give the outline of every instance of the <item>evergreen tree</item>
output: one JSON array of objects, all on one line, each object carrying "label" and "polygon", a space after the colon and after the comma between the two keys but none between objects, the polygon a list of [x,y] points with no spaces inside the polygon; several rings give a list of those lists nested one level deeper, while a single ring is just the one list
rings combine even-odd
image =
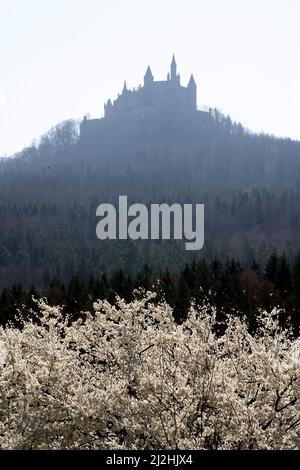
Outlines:
[{"label": "evergreen tree", "polygon": [[265,275],[267,279],[275,285],[277,284],[278,274],[279,265],[279,261],[277,256],[274,252],[270,257],[267,263],[265,270]]}]

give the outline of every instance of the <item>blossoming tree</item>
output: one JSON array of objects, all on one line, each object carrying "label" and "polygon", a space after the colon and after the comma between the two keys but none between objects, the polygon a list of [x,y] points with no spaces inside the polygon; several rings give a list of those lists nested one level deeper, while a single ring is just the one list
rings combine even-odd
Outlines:
[{"label": "blossoming tree", "polygon": [[60,307],[51,307],[44,301],[40,302],[40,315],[36,321],[25,321],[20,330],[10,326],[0,329],[0,448],[5,449],[298,449],[300,422],[300,380],[299,341],[292,339],[289,332],[280,328],[276,312],[262,313],[259,328],[255,335],[250,334],[245,323],[237,317],[228,317],[221,334],[214,310],[209,306],[191,307],[186,321],[179,325],[174,322],[171,308],[165,303],[156,304],[151,293],[128,304],[119,298],[115,307],[104,301],[94,304],[94,312],[83,312],[81,320],[72,323],[63,316]]}]

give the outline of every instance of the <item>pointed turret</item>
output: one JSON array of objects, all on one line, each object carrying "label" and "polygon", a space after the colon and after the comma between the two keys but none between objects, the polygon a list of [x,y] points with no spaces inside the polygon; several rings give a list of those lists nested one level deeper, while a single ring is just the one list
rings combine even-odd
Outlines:
[{"label": "pointed turret", "polygon": [[192,73],[191,76],[187,86],[190,88],[196,87],[196,84]]},{"label": "pointed turret", "polygon": [[196,109],[197,111],[197,86],[192,73],[189,82],[187,86],[187,90],[191,105],[195,111]]},{"label": "pointed turret", "polygon": [[111,112],[113,107],[112,104],[111,99],[109,99],[105,105],[104,103],[104,113],[105,117],[109,116]]},{"label": "pointed turret", "polygon": [[154,78],[151,71],[150,66],[148,66],[146,73],[144,77],[144,83],[145,85],[153,82],[153,78]]},{"label": "pointed turret", "polygon": [[123,94],[127,92],[128,91],[126,81],[125,79],[123,89]]}]

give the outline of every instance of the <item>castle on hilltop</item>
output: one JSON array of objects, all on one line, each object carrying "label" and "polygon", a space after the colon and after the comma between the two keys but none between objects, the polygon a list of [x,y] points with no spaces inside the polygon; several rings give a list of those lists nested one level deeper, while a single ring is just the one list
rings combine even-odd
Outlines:
[{"label": "castle on hilltop", "polygon": [[81,140],[90,141],[98,138],[111,130],[111,123],[118,122],[118,132],[120,132],[122,125],[126,125],[125,135],[133,127],[129,125],[132,121],[127,119],[129,116],[137,118],[141,125],[147,118],[151,118],[154,112],[156,117],[152,122],[159,122],[159,117],[166,116],[192,116],[197,114],[197,87],[192,74],[186,87],[182,86],[180,82],[180,76],[177,72],[177,65],[173,54],[170,70],[165,81],[155,81],[149,65],[144,78],[144,85],[132,90],[128,89],[125,81],[122,93],[118,95],[117,99],[113,102],[109,99],[104,106],[104,118],[89,119],[85,116],[80,125],[80,132]]},{"label": "castle on hilltop", "polygon": [[149,108],[156,109],[173,109],[178,112],[183,111],[195,111],[197,108],[197,87],[192,74],[187,87],[182,86],[180,82],[180,76],[177,72],[177,65],[173,54],[170,71],[167,75],[167,80],[163,81],[155,81],[149,65],[144,78],[144,85],[132,90],[127,89],[126,80],[124,83],[123,91],[112,104],[110,98],[104,106],[104,116],[108,117],[125,113],[133,112]]}]

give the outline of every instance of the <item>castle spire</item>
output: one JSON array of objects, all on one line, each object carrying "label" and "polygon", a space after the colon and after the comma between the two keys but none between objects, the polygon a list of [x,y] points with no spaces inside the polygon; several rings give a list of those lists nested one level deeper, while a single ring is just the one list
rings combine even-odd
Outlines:
[{"label": "castle spire", "polygon": [[127,92],[128,91],[126,81],[125,79],[123,89],[123,93]]},{"label": "castle spire", "polygon": [[171,65],[171,80],[176,80],[177,72],[177,65],[175,59],[175,55],[173,54]]},{"label": "castle spire", "polygon": [[196,87],[196,85],[193,74],[191,74],[190,81],[189,79],[188,86],[189,88]]},{"label": "castle spire", "polygon": [[153,76],[151,70],[150,65],[148,65],[147,70],[145,76],[145,77],[149,78],[153,78]]},{"label": "castle spire", "polygon": [[144,84],[147,85],[145,84],[149,83],[153,82],[153,78],[154,78],[150,68],[150,66],[149,64],[146,72],[146,73],[144,77]]}]

